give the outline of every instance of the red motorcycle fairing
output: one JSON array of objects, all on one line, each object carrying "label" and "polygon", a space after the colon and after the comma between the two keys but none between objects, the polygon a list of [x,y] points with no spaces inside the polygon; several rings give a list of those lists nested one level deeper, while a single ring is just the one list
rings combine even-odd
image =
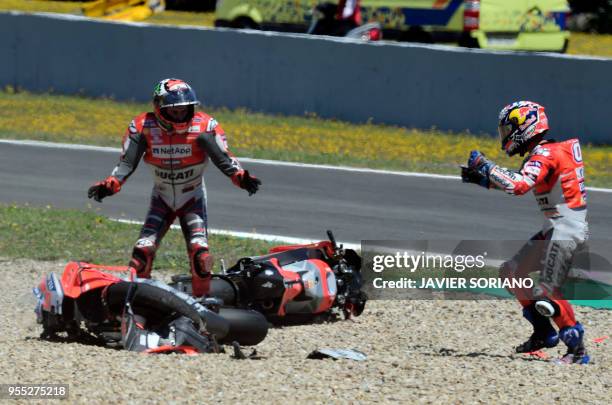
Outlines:
[{"label": "red motorcycle fairing", "polygon": [[319,242],[308,244],[284,245],[271,248],[269,251],[270,254],[278,253],[293,250],[305,248],[308,249],[320,249],[324,251],[326,255],[330,257],[334,255],[334,249],[333,244],[329,241],[323,241]]},{"label": "red motorcycle fairing", "polygon": [[298,274],[300,279],[301,294],[303,295],[303,299],[296,299],[288,302],[285,308],[286,313],[300,313],[319,314],[328,311],[333,305],[336,298],[337,290],[336,278],[330,266],[324,261],[317,259],[310,259],[293,263],[284,266],[284,272]]},{"label": "red motorcycle fairing", "polygon": [[[285,312],[292,313],[301,313],[308,312],[314,314],[318,314],[328,311],[333,305],[336,298],[337,291],[336,278],[328,263],[318,258],[313,258],[317,255],[308,254],[309,260],[296,262],[286,265],[283,271],[282,275],[299,272],[300,276],[302,290],[312,303],[318,304],[315,308],[311,307],[307,312],[308,306],[300,305],[301,301],[292,301],[288,308],[281,306],[282,314],[279,310],[279,315],[285,315]],[[311,251],[321,251],[328,257],[333,257],[335,253],[334,244],[329,240],[309,244],[287,245],[275,247],[268,251],[272,254],[284,252],[300,249],[307,249]],[[298,263],[307,262],[314,264],[315,268],[305,269],[300,269]],[[308,272],[315,277],[308,279]]]},{"label": "red motorcycle fairing", "polygon": [[329,240],[310,244],[290,245],[275,247],[269,250],[269,254],[251,258],[246,258],[228,271],[227,275],[231,278],[241,272],[240,268],[254,266],[258,269],[242,280],[245,284],[242,292],[264,305],[263,309],[266,313],[284,317],[288,315],[316,315],[329,311],[334,305],[337,294],[337,280],[334,272],[328,263],[335,254],[334,246]]},{"label": "red motorcycle fairing", "polygon": [[278,259],[272,257],[269,261],[276,269],[282,277],[284,281],[285,288],[277,314],[281,316],[287,315],[285,309],[288,303],[297,297],[303,290],[299,274],[284,270],[279,264]]},{"label": "red motorcycle fairing", "polygon": [[[78,298],[81,294],[91,290],[104,287],[122,281],[133,280],[135,277],[135,270],[128,266],[113,266],[99,265],[82,262],[70,262],[66,265],[61,281],[62,286],[64,289],[65,295],[71,298]],[[128,277],[121,277],[113,273],[128,273]]]},{"label": "red motorcycle fairing", "polygon": [[143,354],[161,354],[180,353],[185,354],[191,356],[199,355],[201,353],[192,347],[184,345],[178,346],[165,345],[154,348],[148,349],[140,353]]},{"label": "red motorcycle fairing", "polygon": [[[42,316],[40,312],[41,309],[51,313],[61,315],[64,299],[65,297],[76,299],[86,292],[92,290],[99,288],[103,288],[121,281],[134,279],[135,275],[134,269],[127,266],[112,266],[98,265],[82,262],[69,262],[65,267],[60,280],[53,272],[47,276],[43,276],[38,288],[34,290],[34,293],[39,300],[39,304],[36,309],[37,315]],[[129,277],[120,277],[111,273],[129,273]]]},{"label": "red motorcycle fairing", "polygon": [[[69,262],[60,280],[54,273],[42,278],[39,288],[35,288],[37,322],[43,326],[42,338],[56,338],[58,333],[67,333],[69,339],[76,339],[86,335],[106,344],[122,344],[127,350],[142,351],[148,348],[170,345],[174,347],[185,346],[193,347],[200,353],[217,352],[218,344],[227,344],[235,341],[242,345],[255,345],[262,341],[267,334],[268,324],[264,316],[257,312],[244,309],[213,309],[159,281],[136,278],[134,269],[128,266],[112,266],[98,265],[82,262]],[[145,338],[145,345],[140,341],[143,336],[151,339],[151,345]],[[182,347],[173,350],[188,353]],[[130,335],[128,325],[134,333]]]}]

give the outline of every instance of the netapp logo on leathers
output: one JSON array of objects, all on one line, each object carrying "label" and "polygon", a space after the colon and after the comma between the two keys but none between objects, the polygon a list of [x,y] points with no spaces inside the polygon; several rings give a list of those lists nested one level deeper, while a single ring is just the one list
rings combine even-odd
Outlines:
[{"label": "netapp logo on leathers", "polygon": [[160,158],[179,158],[192,156],[192,146],[188,144],[179,144],[175,145],[159,146],[154,146],[151,148],[153,157]]}]

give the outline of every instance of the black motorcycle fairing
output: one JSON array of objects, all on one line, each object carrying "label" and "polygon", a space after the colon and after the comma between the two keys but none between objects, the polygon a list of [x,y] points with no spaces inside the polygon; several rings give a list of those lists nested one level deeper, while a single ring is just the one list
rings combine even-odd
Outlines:
[{"label": "black motorcycle fairing", "polygon": [[202,353],[218,353],[220,349],[214,340],[213,336],[206,334],[204,335],[196,329],[190,319],[184,316],[182,316],[171,322],[169,328],[174,329],[175,337],[175,346],[187,345],[195,348]]},{"label": "black motorcycle fairing", "polygon": [[273,253],[267,255],[250,257],[245,257],[241,259],[233,266],[227,270],[227,274],[234,272],[242,271],[248,267],[254,270],[256,269],[258,265],[268,262],[272,259],[276,259],[278,261],[278,265],[282,267],[295,262],[311,259],[327,260],[329,259],[322,249],[318,248],[304,247]]}]

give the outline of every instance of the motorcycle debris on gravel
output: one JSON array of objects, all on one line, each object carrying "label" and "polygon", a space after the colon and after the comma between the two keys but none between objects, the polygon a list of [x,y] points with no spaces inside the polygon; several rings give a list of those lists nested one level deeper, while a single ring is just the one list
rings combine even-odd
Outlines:
[{"label": "motorcycle debris on gravel", "polygon": [[96,265],[82,262],[69,262],[60,278],[53,273],[43,277],[39,287],[33,290],[38,300],[36,306],[37,322],[43,326],[42,338],[47,339],[65,339],[121,347],[134,351],[152,353],[177,352],[190,354],[199,353],[219,352],[222,344],[256,345],[265,339],[268,329],[268,322],[262,314],[252,310],[233,308],[219,308],[215,300],[199,302],[192,297],[176,290],[160,281],[135,278],[129,267]]},{"label": "motorcycle debris on gravel", "polygon": [[218,352],[222,350],[220,345],[245,346],[256,345],[266,338],[270,322],[311,322],[336,319],[341,313],[346,318],[363,313],[367,297],[361,290],[361,259],[355,251],[337,245],[331,231],[327,231],[331,240],[310,244],[273,247],[268,255],[243,258],[222,274],[213,276],[210,297],[196,300],[191,294],[190,276],[175,276],[169,285],[156,280],[136,278],[133,269],[126,266],[107,266],[81,262],[69,262],[60,278],[54,273],[44,276],[38,287],[33,290],[37,300],[36,308],[37,322],[43,326],[42,339],[64,339],[125,348],[132,351],[151,353],[179,352],[188,354]]}]

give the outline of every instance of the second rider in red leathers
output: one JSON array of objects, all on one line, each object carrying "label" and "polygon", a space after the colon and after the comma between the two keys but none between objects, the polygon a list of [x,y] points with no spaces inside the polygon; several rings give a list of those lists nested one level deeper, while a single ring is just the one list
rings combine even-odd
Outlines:
[{"label": "second rider in red leathers", "polygon": [[[561,295],[561,288],[566,280],[576,252],[583,248],[588,237],[586,190],[584,180],[584,164],[578,138],[560,142],[544,139],[550,129],[544,106],[528,101],[519,101],[507,106],[500,112],[498,129],[502,148],[510,157],[516,154],[527,155],[519,171],[508,170],[497,165],[478,151],[472,151],[467,165],[462,171],[463,181],[478,184],[486,188],[499,189],[513,195],[521,195],[533,191],[545,219],[542,229],[511,259],[501,267],[501,276],[505,278],[524,278],[533,270],[539,270],[538,284],[531,290],[511,289],[523,307],[523,315],[533,325],[534,331],[530,338],[515,349],[519,353],[530,352],[557,345],[560,339],[566,344],[568,351],[561,361],[565,363],[587,364],[589,360],[584,344],[584,327],[576,321],[572,305]],[[558,326],[558,333],[551,324],[550,319]]]},{"label": "second rider in red leathers", "polygon": [[135,170],[142,157],[153,171],[154,183],[149,210],[139,238],[135,244],[129,265],[137,271],[138,277],[149,278],[156,251],[162,239],[172,223],[178,218],[186,241],[192,276],[193,296],[205,296],[209,291],[213,260],[208,250],[206,202],[206,192],[201,178],[209,159],[237,186],[248,191],[250,196],[256,192],[262,182],[248,173],[228,150],[224,131],[215,119],[204,113],[195,111],[195,106],[199,104],[194,91],[186,82],[176,79],[164,79],[155,86],[153,98],[154,112],[141,113],[131,121],[124,137],[123,148],[119,163],[106,179],[90,187],[88,196],[100,202],[104,198],[119,192],[123,184]]}]

